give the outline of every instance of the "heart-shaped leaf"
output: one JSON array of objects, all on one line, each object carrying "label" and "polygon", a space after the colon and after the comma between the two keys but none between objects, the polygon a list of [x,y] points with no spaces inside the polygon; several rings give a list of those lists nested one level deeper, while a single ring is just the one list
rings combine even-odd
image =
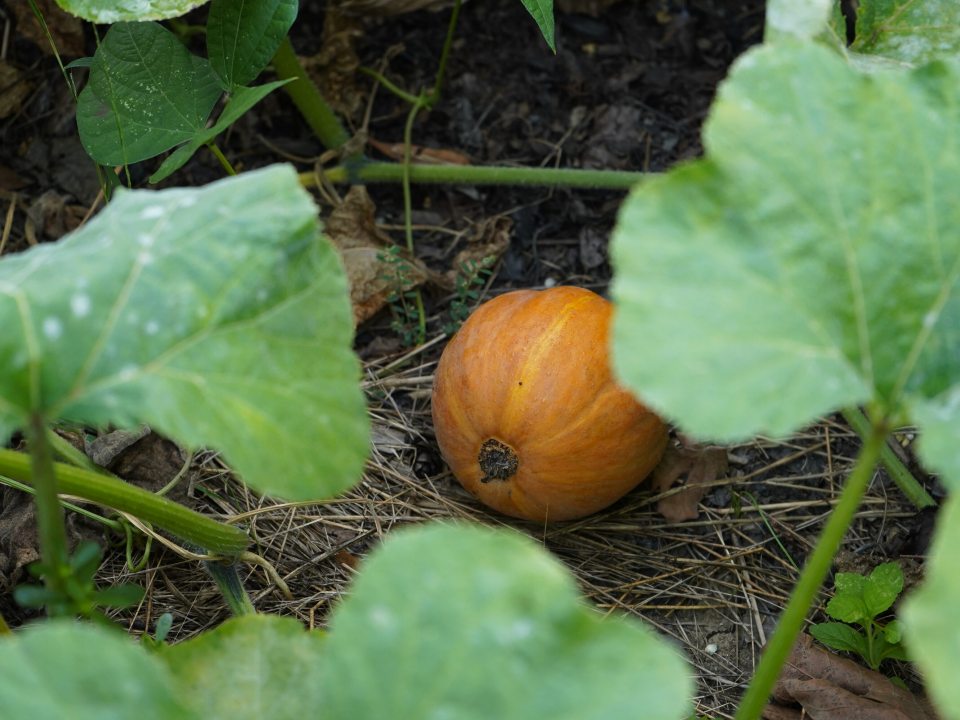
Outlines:
[{"label": "heart-shaped leaf", "polygon": [[229,620],[217,628],[196,638],[165,649],[161,654],[187,702],[204,720],[261,720],[265,718],[299,718],[322,717],[325,700],[318,678],[326,661],[324,636],[317,632],[307,632],[297,620],[266,615],[248,615]]},{"label": "heart-shaped leaf", "polygon": [[221,92],[219,83],[208,62],[189,53],[185,47],[172,33],[156,23],[118,23],[109,30],[95,53],[89,83],[80,94],[77,112],[77,123],[82,143],[90,156],[103,165],[125,165],[153,157],[193,137],[202,130]]},{"label": "heart-shaped leaf", "polygon": [[56,0],[64,10],[94,23],[109,24],[127,21],[160,20],[179,16],[207,2],[209,0]]},{"label": "heart-shaped leaf", "polygon": [[688,717],[692,687],[690,673],[679,654],[634,620],[621,617],[603,618],[580,601],[574,581],[561,565],[528,539],[517,534],[471,526],[434,525],[398,533],[365,561],[350,596],[333,615],[327,646],[331,661],[323,667],[324,708],[331,718],[447,718],[454,720],[497,718],[501,720],[543,718],[578,720],[637,717],[653,720]]},{"label": "heart-shaped leaf", "polygon": [[345,279],[337,254],[318,231],[315,206],[291,168],[278,166],[218,182],[202,189],[122,192],[99,216],[64,240],[0,259],[0,368],[0,440],[26,423],[31,413],[95,425],[145,423],[191,447],[207,445],[219,448],[247,482],[260,491],[305,500],[337,494],[357,481],[367,449],[367,420],[359,384],[358,364],[351,350],[352,324]]},{"label": "heart-shaped leaf", "polygon": [[172,679],[161,661],[148,653],[120,632],[63,620],[50,620],[19,631],[15,635],[0,638],[0,706],[4,717],[40,720],[67,718],[74,720],[102,720],[106,718],[137,718],[141,720],[192,720],[200,717],[182,702]]},{"label": "heart-shaped leaf", "polygon": [[960,208],[954,193],[960,182],[960,73],[954,65],[936,64],[913,71],[889,71],[863,76],[832,51],[817,45],[784,42],[747,53],[721,89],[706,130],[707,157],[642,184],[624,205],[614,238],[615,283],[614,364],[624,382],[688,432],[708,439],[739,439],[762,433],[784,435],[837,408],[868,402],[894,420],[912,416],[926,431],[921,451],[927,464],[960,480],[960,458],[955,440],[960,432],[960,318]]}]

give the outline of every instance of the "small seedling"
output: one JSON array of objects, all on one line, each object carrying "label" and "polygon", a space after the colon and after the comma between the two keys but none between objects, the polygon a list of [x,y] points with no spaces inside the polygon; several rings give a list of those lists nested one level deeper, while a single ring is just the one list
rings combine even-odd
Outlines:
[{"label": "small seedling", "polygon": [[392,246],[378,256],[378,260],[384,264],[382,276],[390,290],[386,299],[392,316],[391,329],[400,336],[406,346],[416,345],[420,340],[420,312],[418,306],[416,290],[410,288],[415,284],[412,265],[401,255],[399,246]]},{"label": "small seedling", "polygon": [[[890,562],[879,565],[867,576],[854,573],[837,573],[835,580],[835,595],[827,604],[826,613],[837,622],[817,623],[810,628],[810,633],[823,644],[834,650],[853,652],[859,655],[871,669],[877,670],[885,659],[907,660],[906,650],[901,641],[901,628],[897,619],[882,623],[876,619],[888,611],[903,590],[903,575],[898,563]],[[854,625],[863,629],[858,631]]]},{"label": "small seedling", "polygon": [[452,301],[450,307],[450,321],[444,325],[443,332],[450,335],[456,332],[469,315],[473,306],[479,299],[480,289],[492,272],[494,257],[488,256],[479,261],[471,260],[461,263],[456,279],[455,286],[456,297]]}]

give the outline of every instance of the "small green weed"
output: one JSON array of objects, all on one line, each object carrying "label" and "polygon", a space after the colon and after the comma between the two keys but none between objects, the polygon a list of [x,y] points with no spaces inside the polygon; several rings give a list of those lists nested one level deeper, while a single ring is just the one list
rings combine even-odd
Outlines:
[{"label": "small green weed", "polygon": [[443,329],[444,333],[451,335],[457,331],[469,315],[480,296],[480,290],[491,274],[495,259],[491,256],[482,258],[479,262],[471,260],[460,264],[455,284],[455,292],[456,296],[452,301],[450,307],[450,321],[444,324]]},{"label": "small green weed", "polygon": [[[876,619],[888,611],[903,589],[903,575],[898,563],[890,562],[879,565],[867,576],[854,573],[837,573],[835,580],[835,595],[827,604],[826,613],[838,622],[817,623],[810,628],[810,633],[823,644],[835,650],[853,652],[859,655],[871,669],[876,670],[885,659],[907,660],[906,650],[901,641],[901,627],[897,619],[882,623]],[[854,625],[860,626],[862,631],[855,629]]]}]

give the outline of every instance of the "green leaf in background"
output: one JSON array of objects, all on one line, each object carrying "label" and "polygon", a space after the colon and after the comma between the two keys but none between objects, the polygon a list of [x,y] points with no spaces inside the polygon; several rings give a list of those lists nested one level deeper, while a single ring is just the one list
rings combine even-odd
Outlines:
[{"label": "green leaf in background", "polygon": [[960,387],[955,385],[933,398],[919,398],[915,400],[911,412],[912,418],[924,431],[918,440],[918,450],[926,465],[932,470],[940,473],[942,483],[954,491],[960,491],[960,458],[957,429],[960,424]]},{"label": "green leaf in background", "polygon": [[257,614],[238,617],[227,621],[214,630],[171,647],[164,647],[159,654],[178,683],[181,694],[198,715],[207,720],[252,720],[324,717],[325,699],[318,680],[326,659],[324,636],[318,632],[307,632],[296,619]]},{"label": "green leaf in background", "polygon": [[851,50],[857,53],[875,55],[894,61],[912,64],[919,64],[940,58],[957,57],[960,53],[960,3],[941,0],[860,0],[857,12],[856,37]]},{"label": "green leaf in background", "polygon": [[691,435],[720,440],[742,439],[758,434],[784,435],[837,408],[874,402],[874,409],[898,419],[935,404],[939,425],[920,412],[915,416],[929,440],[920,447],[924,461],[936,468],[960,466],[955,440],[960,434],[960,341],[960,207],[954,190],[960,185],[960,73],[955,65],[937,64],[916,70],[861,74],[825,46],[785,42],[747,52],[721,87],[705,132],[707,157],[640,184],[624,205],[613,240],[615,316],[613,346],[614,366],[625,384]]},{"label": "green leaf in background", "polygon": [[207,21],[207,48],[211,66],[223,82],[224,88],[228,90],[237,85],[246,85],[253,81],[268,64],[294,21],[298,10],[298,0],[260,0],[254,3],[247,0],[212,0]]},{"label": "green leaf in background", "polygon": [[601,616],[581,602],[574,581],[563,567],[527,537],[475,526],[435,525],[398,532],[365,561],[349,598],[333,613],[327,647],[331,661],[323,667],[324,706],[332,718],[447,718],[451,720],[551,718],[555,720],[583,720],[631,717],[660,720],[690,716],[691,672],[678,653],[633,619]]},{"label": "green leaf in background", "polygon": [[960,665],[960,625],[957,621],[957,610],[960,606],[960,563],[957,551],[960,546],[960,495],[954,493],[941,508],[937,521],[937,529],[926,564],[926,576],[922,586],[907,598],[900,613],[903,626],[903,636],[911,655],[922,671],[929,692],[943,720],[960,720],[960,685],[957,681],[956,670]]},{"label": "green leaf in background", "polygon": [[826,647],[839,651],[857,653],[866,658],[869,650],[865,636],[854,628],[847,624],[836,622],[813,624],[809,630],[810,634]]},{"label": "green leaf in background", "polygon": [[184,705],[164,664],[119,631],[63,620],[49,620],[0,638],[0,706],[4,717],[37,720],[102,720],[106,718],[136,718],[140,720],[191,720],[201,717]]},{"label": "green leaf in background", "polygon": [[59,242],[0,259],[0,365],[0,439],[23,425],[31,412],[93,425],[146,423],[188,447],[216,446],[250,485],[261,491],[297,500],[333,496],[356,482],[367,452],[368,424],[359,383],[359,367],[351,348],[353,328],[344,274],[337,254],[319,234],[315,207],[291,168],[278,166],[218,182],[201,189],[124,192],[88,224]]},{"label": "green leaf in background", "polygon": [[103,24],[111,24],[126,21],[160,20],[179,16],[207,2],[209,0],[56,0],[61,8],[88,21]]},{"label": "green leaf in background", "polygon": [[522,0],[524,6],[536,22],[544,38],[551,50],[556,51],[555,32],[554,4],[553,0]]},{"label": "green leaf in background", "polygon": [[866,579],[863,589],[863,598],[866,609],[870,617],[876,617],[889,610],[903,589],[903,575],[900,566],[895,562],[888,562],[877,566]]},{"label": "green leaf in background", "polygon": [[172,33],[156,23],[120,23],[110,28],[96,52],[88,84],[80,94],[77,112],[77,123],[83,146],[93,159],[104,165],[125,165],[153,157],[194,137],[204,126],[221,92],[217,78],[207,61],[192,55]]},{"label": "green leaf in background", "polygon": [[220,116],[215,124],[209,128],[198,131],[193,138],[168,156],[149,180],[152,183],[159,183],[184,165],[200,147],[211,142],[258,102],[275,89],[285,84],[291,80],[281,80],[254,87],[235,87]]}]

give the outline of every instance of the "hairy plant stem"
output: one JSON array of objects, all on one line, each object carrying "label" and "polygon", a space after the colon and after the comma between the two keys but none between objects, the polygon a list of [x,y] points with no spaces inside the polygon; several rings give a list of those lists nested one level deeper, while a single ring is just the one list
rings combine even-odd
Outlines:
[{"label": "hairy plant stem", "polygon": [[[561,168],[538,168],[495,166],[414,164],[409,166],[409,178],[412,183],[433,184],[539,186],[546,187],[567,187],[620,190],[628,190],[643,180],[650,177],[649,173],[628,171],[592,170]],[[366,161],[336,166],[324,171],[324,178],[334,183],[365,184],[387,182],[403,182],[404,164],[398,163]],[[301,184],[307,187],[315,186],[317,181],[315,172],[300,173]]]},{"label": "hairy plant stem", "polygon": [[[893,481],[909,500],[919,509],[936,506],[936,501],[921,485],[888,445],[885,443],[881,453],[880,459]],[[870,422],[858,408],[849,408],[842,411],[843,417],[859,436],[864,439],[870,431]]]},{"label": "hairy plant stem", "polygon": [[802,627],[808,611],[830,569],[832,561],[852,520],[877,465],[888,434],[886,423],[881,422],[872,426],[866,437],[853,469],[845,485],[838,503],[828,517],[826,524],[812,552],[808,558],[775,631],[764,651],[763,655],[735,716],[737,720],[755,720],[760,717],[774,685]]},{"label": "hairy plant stem", "polygon": [[[249,543],[247,535],[238,528],[221,523],[169,500],[110,476],[65,464],[53,463],[49,456],[49,446],[46,446],[49,477],[56,509],[60,514],[62,533],[62,513],[57,496],[57,492],[76,496],[130,514],[164,529],[185,540],[212,552],[233,556],[243,551]],[[29,459],[21,453],[0,448],[0,473],[30,485],[37,491],[38,513],[49,500],[41,498],[41,485],[44,481],[37,475],[32,463],[33,449]]]},{"label": "hairy plant stem", "polygon": [[69,572],[67,545],[63,511],[59,500],[57,478],[55,474],[51,447],[48,440],[46,423],[40,413],[33,413],[26,431],[29,453],[29,459],[21,455],[32,479],[32,484],[36,492],[37,520],[41,559],[45,567],[44,581],[48,589],[59,597],[66,597],[66,579]]},{"label": "hairy plant stem", "polygon": [[295,52],[289,38],[284,38],[274,56],[272,62],[274,69],[279,79],[294,79],[283,87],[319,140],[329,149],[338,149],[344,146],[350,138],[348,133],[307,74]]}]

